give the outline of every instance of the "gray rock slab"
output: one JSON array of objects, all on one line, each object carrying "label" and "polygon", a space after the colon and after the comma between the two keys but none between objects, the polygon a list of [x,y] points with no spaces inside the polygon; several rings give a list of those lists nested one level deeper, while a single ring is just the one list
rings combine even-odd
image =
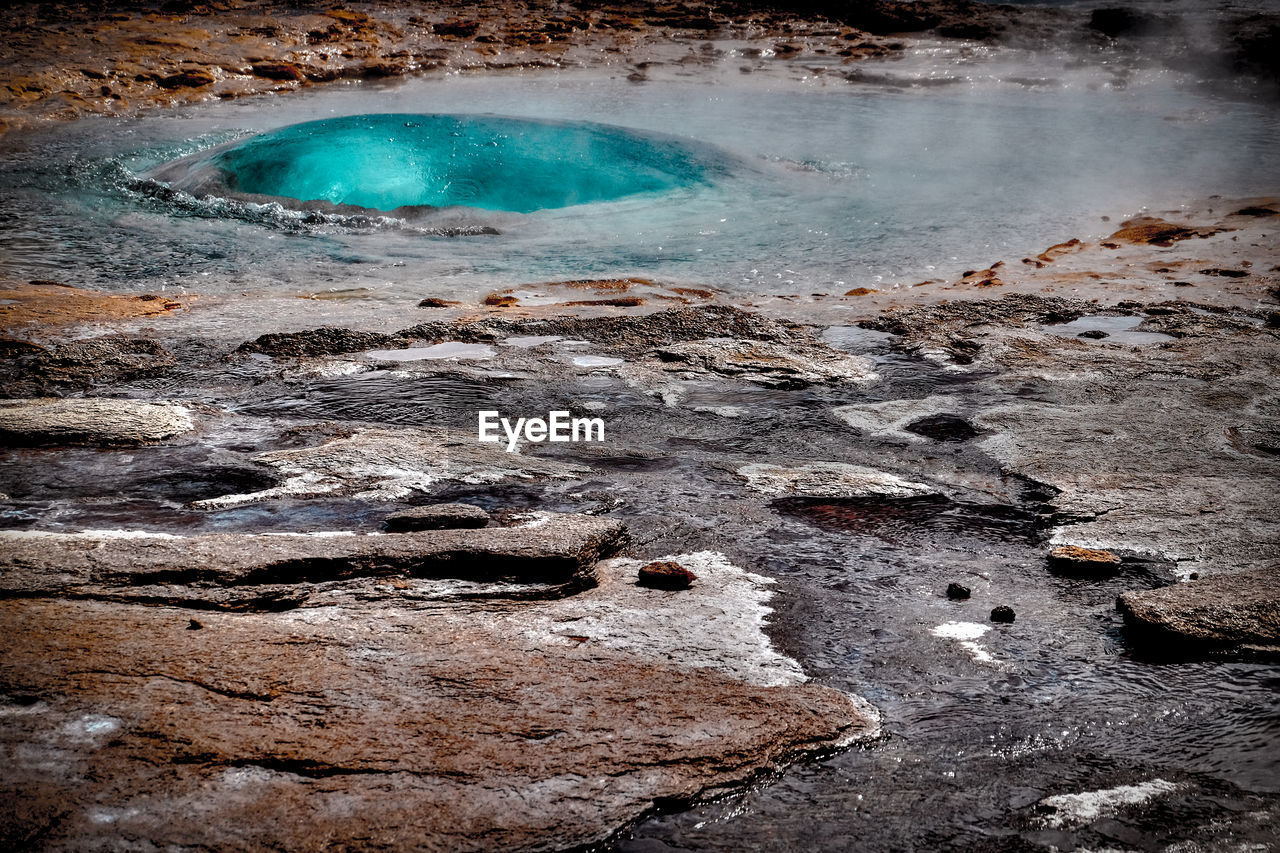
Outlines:
[{"label": "gray rock slab", "polygon": [[484,528],[490,520],[489,515],[483,508],[468,504],[450,503],[411,508],[388,515],[384,522],[388,531],[405,532],[427,530],[462,529]]},{"label": "gray rock slab", "polygon": [[738,468],[736,472],[755,491],[772,496],[794,495],[807,497],[850,498],[874,496],[892,498],[920,497],[938,494],[937,490],[925,484],[904,479],[894,474],[852,464],[837,462],[813,462],[795,465],[752,463]]},{"label": "gray rock slab", "polygon": [[175,402],[151,402],[104,398],[33,398],[0,401],[0,438],[23,444],[141,444],[160,441],[193,431],[194,422],[190,408]]},{"label": "gray rock slab", "polygon": [[209,534],[193,536],[112,532],[69,534],[15,531],[0,533],[0,596],[59,595],[150,601],[229,609],[278,609],[295,604],[307,586],[373,577],[452,578],[488,582],[555,583],[590,582],[590,571],[596,560],[616,553],[625,541],[625,529],[617,522],[589,516],[547,514],[529,526],[473,530],[447,530],[415,533],[343,535]]},{"label": "gray rock slab", "polygon": [[1280,565],[1265,568],[1225,573],[1152,590],[1128,591],[1119,596],[1117,604],[1130,630],[1139,640],[1163,641],[1185,646],[1214,647],[1241,645],[1266,647],[1280,653]]}]

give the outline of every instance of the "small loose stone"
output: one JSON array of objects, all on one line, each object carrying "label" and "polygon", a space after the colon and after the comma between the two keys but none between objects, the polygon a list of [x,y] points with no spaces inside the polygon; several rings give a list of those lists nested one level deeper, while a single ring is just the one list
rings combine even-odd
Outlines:
[{"label": "small loose stone", "polygon": [[949,599],[956,600],[964,600],[970,598],[971,594],[970,588],[955,582],[951,582],[946,589],[946,595]]},{"label": "small loose stone", "polygon": [[1061,571],[1090,574],[1111,573],[1119,569],[1121,562],[1120,558],[1109,551],[1096,549],[1089,549],[1076,546],[1061,546],[1053,549],[1048,556],[1048,561],[1051,567]]},{"label": "small loose stone", "polygon": [[688,588],[697,576],[678,563],[671,561],[655,561],[642,566],[639,571],[639,584],[650,588],[670,590],[679,590]]},{"label": "small loose stone", "polygon": [[1010,607],[1005,605],[1001,605],[996,607],[991,611],[990,620],[997,623],[1011,623],[1015,621],[1016,616],[1015,611]]}]

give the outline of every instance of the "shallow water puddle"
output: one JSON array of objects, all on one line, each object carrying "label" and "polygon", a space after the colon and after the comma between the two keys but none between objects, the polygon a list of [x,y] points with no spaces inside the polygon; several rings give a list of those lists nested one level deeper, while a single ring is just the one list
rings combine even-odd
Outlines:
[{"label": "shallow water puddle", "polygon": [[571,360],[573,365],[578,367],[597,368],[615,367],[623,364],[624,360],[619,358],[591,355],[581,355],[579,356],[573,356]]},{"label": "shallow water puddle", "polygon": [[458,342],[444,342],[432,346],[391,350],[374,350],[363,353],[366,357],[380,361],[398,361],[403,362],[423,360],[448,359],[486,359],[494,356],[497,352],[492,346],[481,344],[473,344]]},{"label": "shallow water puddle", "polygon": [[1176,340],[1173,336],[1157,332],[1135,331],[1145,318],[1138,316],[1118,316],[1098,315],[1083,317],[1065,324],[1042,326],[1045,330],[1053,334],[1103,344],[1140,345],[1161,343]]},{"label": "shallow water puddle", "polygon": [[561,340],[561,336],[551,335],[530,335],[528,336],[513,336],[505,338],[501,342],[502,345],[526,349],[530,348],[534,348]]}]

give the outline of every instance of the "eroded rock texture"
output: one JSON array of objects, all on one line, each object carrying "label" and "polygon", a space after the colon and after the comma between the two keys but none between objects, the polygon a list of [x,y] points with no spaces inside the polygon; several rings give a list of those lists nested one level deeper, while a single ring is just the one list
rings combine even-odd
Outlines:
[{"label": "eroded rock texture", "polygon": [[76,399],[36,398],[0,402],[0,438],[15,444],[62,444],[73,443],[130,445],[160,441],[191,432],[195,426],[190,408],[175,402],[146,402],[117,399]]},{"label": "eroded rock texture", "polygon": [[1156,589],[1125,592],[1118,598],[1118,605],[1132,633],[1149,643],[1173,647],[1210,649],[1234,646],[1252,646],[1280,655],[1280,565],[1214,576]]},{"label": "eroded rock texture", "polygon": [[[545,517],[527,527],[354,537],[228,536],[219,537],[9,536],[2,542],[8,587],[0,609],[0,692],[4,695],[0,787],[7,803],[0,839],[8,846],[62,850],[151,846],[309,849],[386,847],[410,850],[544,850],[598,843],[656,805],[690,801],[743,784],[808,750],[838,747],[876,735],[876,714],[862,701],[806,682],[796,663],[773,650],[762,632],[769,582],[708,553],[675,557],[699,570],[698,588],[674,593],[640,587],[635,560],[594,561],[618,547],[618,524],[585,517]],[[195,612],[198,596],[157,607],[97,599],[102,589],[150,583],[170,565],[168,587],[198,589],[209,581],[187,570],[211,572],[222,587],[252,584],[256,572],[277,571],[284,565],[342,566],[361,575],[308,584],[313,595],[287,612]],[[573,596],[555,584],[490,585],[487,595],[433,601],[420,575],[462,553],[499,576],[555,559],[596,585]],[[70,576],[85,576],[99,591],[67,586]]]}]

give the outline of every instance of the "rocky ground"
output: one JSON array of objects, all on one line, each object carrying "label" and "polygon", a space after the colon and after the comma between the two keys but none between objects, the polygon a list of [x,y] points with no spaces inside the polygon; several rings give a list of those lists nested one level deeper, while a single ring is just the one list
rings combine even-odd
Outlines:
[{"label": "rocky ground", "polygon": [[475,2],[451,4],[381,2],[296,4],[269,0],[219,0],[207,3],[172,1],[100,4],[15,2],[0,13],[0,132],[40,121],[93,114],[127,115],[155,107],[276,92],[339,80],[374,80],[405,75],[602,66],[629,68],[634,81],[715,61],[731,49],[742,58],[741,71],[858,77],[857,60],[896,54],[906,46],[901,36],[925,34],[963,44],[1061,45],[1069,43],[1120,57],[1148,55],[1177,68],[1197,67],[1210,77],[1243,73],[1276,82],[1280,16],[1232,9],[1214,22],[1215,38],[1207,40],[1194,9],[1147,10],[1124,7],[1064,11],[1053,7],[996,5],[965,0],[835,2],[742,0],[599,3],[592,0],[552,0]]},{"label": "rocky ground", "polygon": [[[78,290],[53,281],[3,282],[0,360],[4,531],[0,533],[0,785],[11,808],[0,817],[0,845],[17,849],[268,848],[562,849],[608,843],[641,818],[744,790],[801,758],[878,742],[881,714],[842,686],[796,623],[835,620],[793,583],[781,597],[772,578],[814,555],[805,538],[879,536],[887,562],[915,548],[956,581],[927,593],[982,621],[936,625],[930,641],[955,645],[972,665],[1007,669],[991,631],[1075,614],[1054,601],[1025,607],[993,564],[1033,554],[1032,580],[1107,576],[1126,626],[1119,641],[1136,655],[1231,661],[1274,657],[1280,644],[1275,484],[1280,463],[1280,198],[1215,199],[1121,223],[1101,242],[1072,239],[947,280],[898,282],[827,297],[742,296],[641,278],[521,283],[470,305],[428,297],[409,313],[365,311],[347,327],[316,327],[262,296],[195,299]],[[952,3],[807,4],[802,13],[761,3],[349,5],[239,3],[12,6],[0,14],[0,127],[403,74],[608,64],[629,68],[637,81],[699,62],[732,42],[746,71],[848,73],[857,59],[900,51],[902,31],[968,41],[1032,39],[1063,31],[1065,12]],[[1087,792],[1031,796],[1010,807],[1020,828],[1100,827],[1121,811],[1201,783],[1116,777]],[[604,418],[610,439],[598,446],[521,444],[515,454],[474,440],[479,407]],[[1168,20],[1113,13],[1069,20],[1074,35],[1110,48],[1169,29]],[[1258,15],[1228,27],[1240,66],[1262,75],[1275,22]],[[1276,809],[1244,796],[1259,835]],[[888,610],[910,595],[885,583]]]},{"label": "rocky ground", "polygon": [[[474,306],[426,302],[413,326],[280,330],[238,340],[198,338],[210,317],[244,305],[203,300],[150,313],[148,300],[15,283],[3,372],[9,531],[0,535],[5,741],[6,843],[50,849],[202,843],[210,828],[244,846],[382,845],[439,849],[548,849],[601,842],[649,811],[700,800],[773,772],[797,756],[874,738],[878,717],[866,702],[814,682],[768,639],[769,580],[748,570],[760,552],[741,535],[780,513],[855,531],[892,519],[961,514],[1038,543],[1045,574],[1128,576],[1136,565],[1166,578],[1119,597],[1134,649],[1256,656],[1279,648],[1274,486],[1280,461],[1280,261],[1276,199],[1246,199],[1126,222],[1100,243],[1067,242],[946,281],[841,296],[851,324],[824,328],[831,299],[759,299],[746,311],[717,294],[642,280],[528,284]],[[617,438],[602,448],[522,444],[517,454],[474,441],[477,400],[505,407],[602,415]],[[416,389],[451,389],[422,424],[401,422],[392,400],[363,415],[340,384],[379,376]],[[650,559],[697,577],[690,589],[647,589],[636,573]],[[472,347],[437,359],[435,347]],[[461,499],[467,511],[431,505]]]}]

